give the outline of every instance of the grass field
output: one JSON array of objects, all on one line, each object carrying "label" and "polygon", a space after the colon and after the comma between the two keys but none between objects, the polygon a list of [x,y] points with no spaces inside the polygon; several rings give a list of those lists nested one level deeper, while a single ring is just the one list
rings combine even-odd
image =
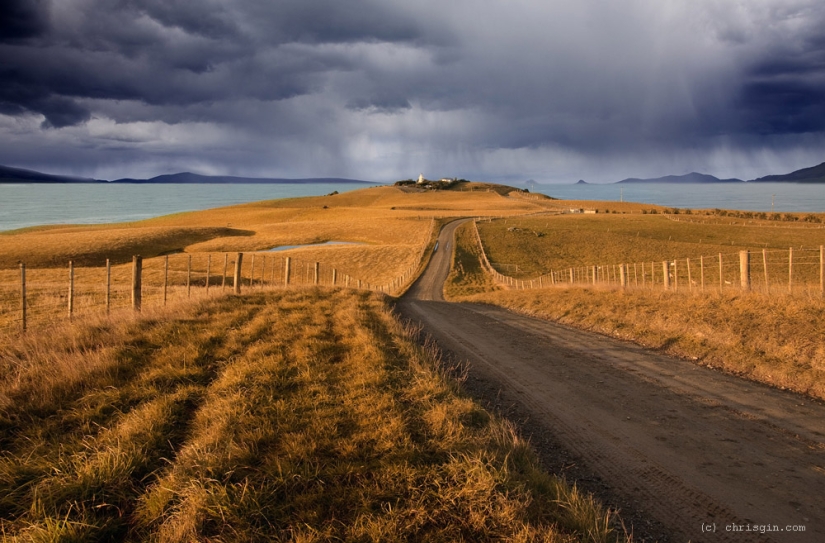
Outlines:
[{"label": "grass field", "polygon": [[[570,325],[633,341],[663,352],[680,356],[754,380],[825,399],[825,303],[816,295],[801,295],[748,293],[734,288],[701,292],[697,289],[664,292],[661,288],[635,288],[624,290],[605,287],[565,286],[528,290],[505,290],[492,287],[478,260],[478,245],[469,224],[460,228],[455,249],[458,258],[445,289],[448,299],[487,302]],[[614,240],[615,246],[605,245],[605,251],[614,258],[651,257],[651,249],[673,252],[698,249],[704,244],[688,242],[698,234],[709,235],[717,230],[715,226],[698,232],[694,227],[668,221],[660,217],[609,216],[602,217],[560,217],[555,221],[530,219],[508,220],[508,225],[519,224],[520,228],[547,229],[544,236],[527,235],[511,236],[504,224],[479,224],[483,242],[490,252],[517,263],[525,275],[545,270],[544,266],[576,264],[574,249],[580,248],[593,258],[600,256],[592,247],[607,239]],[[740,243],[759,240],[813,244],[822,239],[824,231],[816,229],[771,229],[767,231],[738,231]],[[552,224],[564,227],[563,233],[550,232]]]},{"label": "grass field", "polygon": [[[304,279],[318,261],[326,277],[336,268],[339,277],[347,276],[377,287],[387,286],[418,264],[425,246],[431,241],[434,226],[444,217],[467,216],[508,216],[541,211],[553,201],[545,198],[534,200],[507,196],[507,190],[494,191],[487,184],[463,183],[453,191],[403,191],[395,187],[375,187],[329,196],[273,200],[202,211],[171,215],[134,223],[86,226],[57,226],[29,228],[0,234],[0,330],[21,328],[19,261],[26,263],[29,316],[32,325],[66,317],[67,313],[69,260],[75,265],[75,309],[78,314],[103,310],[105,302],[105,260],[112,261],[113,307],[125,307],[129,304],[132,255],[140,254],[144,259],[146,302],[157,306],[161,301],[163,255],[170,256],[170,285],[184,285],[188,259],[191,255],[194,276],[191,281],[196,288],[205,285],[207,258],[211,255],[210,281],[218,281],[227,252],[230,260],[230,277],[236,252],[246,253],[244,278],[251,276],[251,253],[257,252],[258,267],[266,260],[276,276],[287,256],[294,260],[294,277]],[[272,247],[323,243],[330,241],[346,241],[354,244],[309,247],[267,254]],[[180,296],[180,287],[171,294]],[[262,269],[255,273],[270,275]]]},{"label": "grass field", "polygon": [[422,348],[391,314],[382,297],[365,291],[304,289],[218,298],[111,320],[93,320],[14,338],[0,344],[0,532],[4,541],[464,541],[624,541],[613,529],[609,515],[588,497],[540,470],[531,449],[504,423],[461,395],[433,352]]},{"label": "grass field", "polygon": [[[819,284],[819,245],[825,245],[825,230],[817,223],[789,223],[763,220],[748,220],[695,216],[691,218],[644,214],[600,214],[596,215],[566,215],[511,218],[477,223],[488,257],[499,272],[518,278],[533,278],[551,271],[578,267],[638,263],[637,276],[641,273],[641,263],[657,265],[657,273],[661,275],[661,261],[690,258],[695,268],[703,255],[707,260],[708,284],[718,284],[718,254],[723,254],[723,282],[737,283],[739,270],[738,251],[753,250],[752,271],[755,284],[761,285],[764,277],[762,250],[767,251],[769,281],[787,286],[789,248],[795,248],[794,277],[798,283]],[[692,278],[699,279],[699,269],[694,268]],[[683,285],[687,285],[687,277],[683,277]]]}]

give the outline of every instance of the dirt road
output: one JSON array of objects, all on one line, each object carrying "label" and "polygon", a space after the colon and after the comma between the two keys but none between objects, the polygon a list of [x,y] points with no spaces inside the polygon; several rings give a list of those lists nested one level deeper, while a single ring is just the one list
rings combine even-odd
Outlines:
[{"label": "dirt road", "polygon": [[511,399],[528,435],[546,435],[561,448],[539,454],[563,455],[579,465],[571,474],[593,473],[606,487],[605,492],[621,509],[632,511],[633,530],[641,540],[732,542],[760,541],[825,543],[825,404],[726,375],[620,341],[484,305],[444,302],[441,292],[450,264],[453,234],[458,223],[450,223],[440,234],[438,247],[426,272],[397,305],[402,316],[421,323],[443,350],[470,364],[470,378],[476,389],[492,391],[492,397]]}]

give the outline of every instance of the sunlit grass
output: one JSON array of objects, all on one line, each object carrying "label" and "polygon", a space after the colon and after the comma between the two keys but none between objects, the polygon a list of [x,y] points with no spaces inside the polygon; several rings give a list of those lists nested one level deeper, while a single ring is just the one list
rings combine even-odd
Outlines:
[{"label": "sunlit grass", "polygon": [[596,502],[540,469],[532,450],[508,426],[459,392],[433,352],[420,347],[413,332],[400,326],[381,297],[364,291],[305,289],[183,303],[165,311],[58,327],[46,334],[16,337],[2,347],[0,381],[0,526],[5,540],[306,541],[321,540],[406,541],[619,541],[609,517]]}]

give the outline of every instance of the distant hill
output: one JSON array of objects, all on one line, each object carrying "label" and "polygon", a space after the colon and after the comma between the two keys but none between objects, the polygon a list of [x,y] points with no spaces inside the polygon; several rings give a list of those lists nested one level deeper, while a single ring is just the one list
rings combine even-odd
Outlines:
[{"label": "distant hill", "polygon": [[784,182],[807,183],[825,183],[825,162],[817,166],[801,169],[788,174],[780,175],[770,175],[752,180],[749,182]]},{"label": "distant hill", "polygon": [[619,183],[666,183],[689,184],[727,183],[742,182],[742,180],[734,178],[728,179],[720,179],[711,175],[693,172],[688,174],[679,176],[672,175],[656,178],[643,179],[637,178],[629,178],[617,182]]},{"label": "distant hill", "polygon": [[147,179],[122,178],[110,182],[114,183],[164,184],[289,184],[328,183],[352,183],[375,184],[371,182],[359,180],[340,178],[301,178],[297,179],[279,178],[258,178],[227,176],[209,176],[196,174],[188,172],[173,174],[162,175]]},{"label": "distant hill", "polygon": [[0,165],[0,183],[97,183],[106,181],[86,178],[47,174],[35,171],[4,166]]},{"label": "distant hill", "polygon": [[31,170],[9,167],[0,165],[0,183],[105,183],[170,184],[295,184],[322,183],[346,183],[375,184],[371,182],[344,178],[311,178],[297,179],[275,178],[253,178],[229,176],[207,176],[187,172],[157,176],[149,179],[138,179],[126,178],[110,181],[97,179],[47,174]]}]

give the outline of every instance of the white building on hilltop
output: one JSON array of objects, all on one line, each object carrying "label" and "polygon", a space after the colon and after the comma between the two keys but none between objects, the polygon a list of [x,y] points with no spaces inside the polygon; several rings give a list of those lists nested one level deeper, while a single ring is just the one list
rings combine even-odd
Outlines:
[{"label": "white building on hilltop", "polygon": [[417,183],[418,184],[424,184],[425,182],[425,180],[423,176],[423,174],[422,172],[419,176]]}]

